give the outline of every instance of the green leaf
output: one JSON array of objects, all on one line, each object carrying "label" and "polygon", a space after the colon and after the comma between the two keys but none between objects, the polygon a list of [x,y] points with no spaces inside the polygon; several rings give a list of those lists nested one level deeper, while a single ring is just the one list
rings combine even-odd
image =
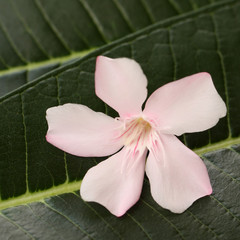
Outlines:
[{"label": "green leaf", "polygon": [[96,0],[77,0],[63,1],[53,0],[49,1],[45,0],[17,0],[3,1],[0,1],[0,19],[1,23],[0,32],[1,45],[0,56],[0,69],[7,69],[16,66],[26,65],[32,62],[37,62],[52,59],[57,57],[69,55],[73,52],[83,51],[95,46],[99,46],[117,39],[151,24],[158,20],[162,20],[196,8],[199,6],[208,4],[208,2],[201,4],[196,2],[192,5],[186,1],[182,3],[176,3],[177,1],[172,1],[162,0],[161,2],[154,0],[148,1],[104,0],[100,1]]},{"label": "green leaf", "polygon": [[[11,237],[15,239],[125,239],[219,239],[238,239],[239,235],[239,198],[237,194],[233,195],[231,192],[239,193],[240,149],[240,145],[235,145],[228,149],[219,150],[203,155],[206,164],[213,184],[214,192],[212,196],[204,198],[198,201],[181,215],[172,213],[163,209],[154,202],[149,191],[149,185],[147,181],[144,182],[143,192],[139,201],[124,217],[118,218],[108,213],[102,206],[92,203],[88,203],[81,200],[78,192],[66,193],[37,202],[30,203],[6,209],[1,211],[0,220],[2,230],[1,235],[7,239]],[[231,162],[225,162],[227,158]]]},{"label": "green leaf", "polygon": [[8,0],[10,1],[0,0],[0,41],[1,45],[0,52],[0,96],[2,96],[26,83],[31,81],[68,61],[78,58],[98,47],[127,35],[161,20],[187,12],[208,4],[208,1],[193,0],[189,2],[186,0],[179,2],[175,0],[153,0],[149,1],[143,0],[140,1],[136,0],[71,0],[65,1],[53,0],[49,1],[43,0]]},{"label": "green leaf", "polygon": [[[240,230],[239,182],[240,174],[240,138],[239,109],[240,97],[239,93],[240,31],[240,3],[236,1],[224,1],[178,17],[174,17],[146,28],[103,47],[75,62],[64,66],[36,80],[25,85],[0,99],[0,157],[1,163],[0,174],[1,212],[0,216],[1,226],[0,232],[4,239],[143,239],[238,239]],[[214,191],[212,195],[198,200],[183,214],[173,214],[157,205],[150,196],[148,179],[145,179],[140,201],[122,218],[116,218],[99,204],[82,202],[78,192],[82,178],[88,169],[103,159],[97,158],[80,158],[62,152],[44,141],[47,128],[45,117],[46,108],[69,102],[85,104],[94,110],[104,112],[112,116],[117,116],[115,112],[95,96],[94,86],[95,57],[101,54],[113,57],[131,57],[140,63],[149,81],[148,89],[150,94],[163,84],[200,71],[207,71],[212,75],[216,88],[228,106],[228,115],[210,130],[200,133],[183,135],[182,141],[201,155],[207,166]]]}]

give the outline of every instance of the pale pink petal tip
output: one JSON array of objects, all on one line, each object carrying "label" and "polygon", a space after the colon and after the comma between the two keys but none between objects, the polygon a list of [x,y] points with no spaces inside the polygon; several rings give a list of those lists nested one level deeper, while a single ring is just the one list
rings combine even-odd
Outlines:
[{"label": "pale pink petal tip", "polygon": [[[130,159],[126,159],[126,150],[124,147],[122,150],[114,155],[108,159],[100,163],[94,167],[88,170],[82,181],[80,190],[80,194],[83,200],[92,202],[96,202],[100,204],[109,210],[114,216],[120,217],[139,200],[142,188],[143,180],[144,176],[145,160],[146,154],[145,154],[137,159],[134,158]],[[122,169],[123,161],[132,161],[133,165],[127,169]]]},{"label": "pale pink petal tip", "polygon": [[208,193],[205,195],[207,196],[212,194],[213,190],[211,186],[208,188]]},{"label": "pale pink petal tip", "polygon": [[118,112],[120,116],[133,115],[140,114],[142,111],[141,107],[147,96],[147,79],[142,70],[139,64],[135,61],[131,59],[125,58],[121,58],[113,59],[103,56],[98,56],[96,61],[95,80],[95,91],[97,96],[107,104]]},{"label": "pale pink petal tip", "polygon": [[116,138],[119,134],[121,127],[121,123],[102,113],[96,112],[85,106],[80,104],[66,104],[61,106],[48,108],[46,117],[48,124],[48,131],[45,139],[50,143],[66,152],[74,155],[86,157],[95,156],[106,156],[114,153],[120,149],[123,144],[121,140]]},{"label": "pale pink petal tip", "polygon": [[145,106],[144,113],[148,116],[154,116],[158,121],[159,126],[162,131],[169,134],[179,135],[190,132],[198,132],[206,130],[216,125],[220,118],[225,117],[227,109],[225,104],[217,92],[209,73],[204,72],[195,74],[167,84],[156,90],[148,99]]},{"label": "pale pink petal tip", "polygon": [[49,133],[47,134],[46,134],[45,138],[47,142],[51,143],[52,145],[51,137]]},{"label": "pale pink petal tip", "polygon": [[212,193],[212,189],[206,166],[205,165],[198,155],[197,155],[178,140],[175,136],[162,134],[161,136],[162,148],[154,154],[150,151],[146,166],[146,173],[150,181],[151,193],[155,201],[161,206],[175,213],[182,213],[193,204],[196,200]]}]

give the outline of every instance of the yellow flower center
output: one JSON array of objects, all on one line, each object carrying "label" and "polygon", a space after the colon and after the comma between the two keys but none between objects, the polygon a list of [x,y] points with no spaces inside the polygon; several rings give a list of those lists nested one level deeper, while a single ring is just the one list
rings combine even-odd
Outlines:
[{"label": "yellow flower center", "polygon": [[131,121],[126,122],[124,133],[122,134],[124,141],[124,145],[127,146],[131,145],[134,146],[134,152],[139,148],[146,147],[147,145],[147,141],[149,140],[149,136],[151,132],[152,128],[151,124],[147,121],[145,120],[141,117],[130,120]]}]

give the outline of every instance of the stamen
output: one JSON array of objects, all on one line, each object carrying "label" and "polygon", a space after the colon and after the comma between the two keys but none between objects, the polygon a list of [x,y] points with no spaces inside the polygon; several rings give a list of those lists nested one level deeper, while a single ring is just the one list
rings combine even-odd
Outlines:
[{"label": "stamen", "polygon": [[138,150],[139,152],[142,147],[144,151],[147,144],[147,143],[149,140],[149,135],[152,130],[152,127],[149,122],[140,117],[140,118],[131,119],[131,120],[126,122],[126,127],[120,137],[123,137],[124,141],[124,145],[127,146],[131,147],[133,151],[134,156]]},{"label": "stamen", "polygon": [[157,158],[158,151],[161,151],[161,146],[159,146],[158,141],[160,141],[159,137],[154,127],[150,122],[146,120],[141,117],[140,118],[118,119],[123,122],[123,128],[119,138],[122,138],[124,144],[127,150],[123,159],[124,159],[122,163],[121,170],[122,174],[124,172],[127,174],[137,161],[139,161],[148,148],[153,154]]}]

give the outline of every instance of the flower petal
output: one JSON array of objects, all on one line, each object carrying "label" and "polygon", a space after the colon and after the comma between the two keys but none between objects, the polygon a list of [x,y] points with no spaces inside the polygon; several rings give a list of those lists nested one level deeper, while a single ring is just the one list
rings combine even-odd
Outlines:
[{"label": "flower petal", "polygon": [[[146,152],[141,156],[136,154],[132,158],[128,156],[128,151],[125,147],[121,151],[104,161],[100,163],[96,166],[92,168],[88,171],[83,179],[81,186],[80,193],[84,201],[93,201],[99,203],[105,207],[113,214],[119,217],[123,215],[126,211],[138,201],[141,193],[144,175]],[[131,163],[129,167],[123,169],[124,161],[130,161]]]},{"label": "flower petal", "polygon": [[142,112],[141,107],[147,96],[147,80],[139,64],[133,60],[126,58],[111,59],[103,56],[99,56],[96,61],[95,82],[95,87],[96,95],[106,103],[117,111],[121,117],[128,116],[137,115]]},{"label": "flower petal", "polygon": [[96,112],[83,105],[77,104],[65,104],[65,105],[49,108],[46,116],[49,126],[46,138],[48,142],[61,149],[71,154],[79,156],[104,156],[112,154],[119,150],[123,145],[122,140],[118,138],[120,134],[121,123],[102,113]]},{"label": "flower petal", "polygon": [[218,121],[218,120],[226,115],[226,106],[217,92],[213,84],[211,77],[208,73],[200,73],[186,77],[177,81],[169,83],[158,89],[151,95],[146,103],[144,114],[157,119],[157,124],[162,132],[180,135],[186,132],[196,132],[203,131],[214,126]]},{"label": "flower petal", "polygon": [[161,206],[175,213],[181,213],[187,209],[196,200],[206,195],[211,195],[212,190],[207,170],[203,162],[197,155],[178,140],[175,136],[162,134],[160,137],[160,141],[158,145],[158,149],[154,151],[155,155],[151,150],[147,160],[146,169],[146,173],[150,181],[151,193],[155,201]]}]

